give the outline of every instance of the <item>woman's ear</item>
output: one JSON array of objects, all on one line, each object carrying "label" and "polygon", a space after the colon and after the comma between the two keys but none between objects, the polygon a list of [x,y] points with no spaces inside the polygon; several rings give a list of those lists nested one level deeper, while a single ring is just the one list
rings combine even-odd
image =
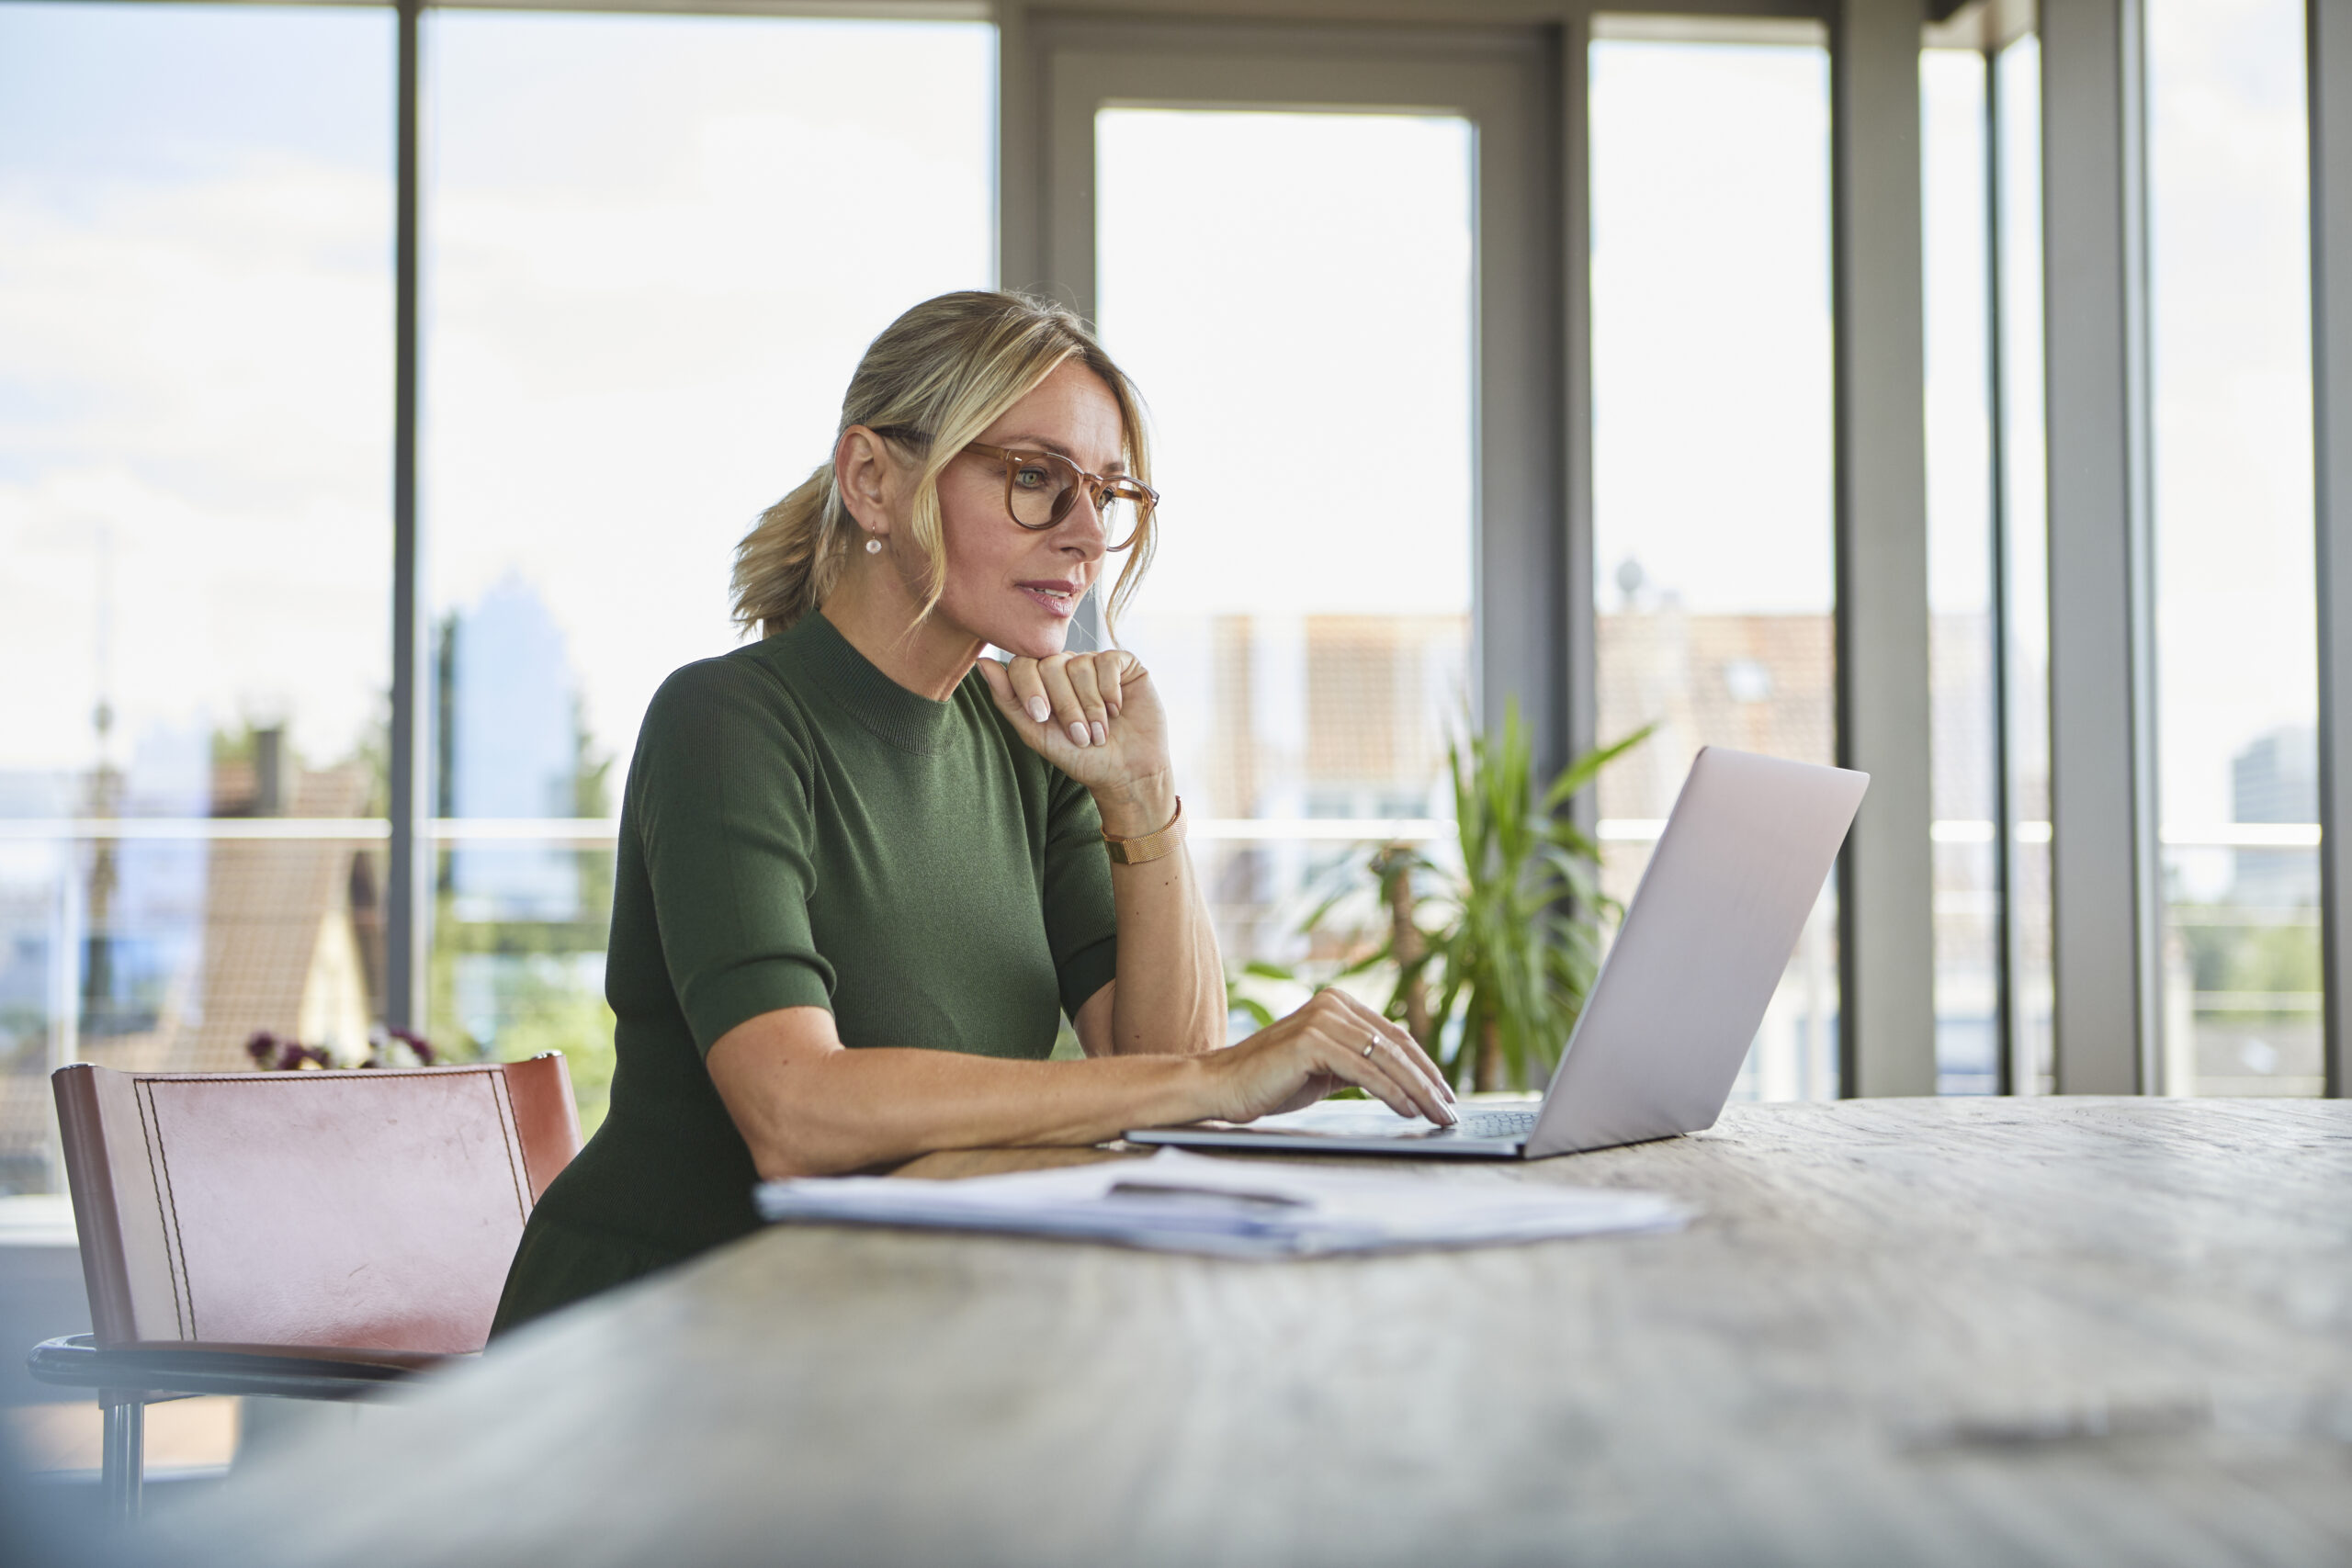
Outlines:
[{"label": "woman's ear", "polygon": [[866,426],[853,425],[842,433],[834,457],[837,489],[853,518],[869,536],[880,537],[888,536],[899,476],[880,436]]}]

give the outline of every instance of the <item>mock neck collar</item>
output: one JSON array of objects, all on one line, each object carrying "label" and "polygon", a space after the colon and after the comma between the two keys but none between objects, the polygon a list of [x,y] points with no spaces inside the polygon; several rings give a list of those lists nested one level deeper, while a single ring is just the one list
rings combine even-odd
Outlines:
[{"label": "mock neck collar", "polygon": [[931,700],[899,684],[859,651],[820,611],[811,610],[775,641],[795,664],[806,671],[863,728],[893,746],[923,755],[936,751],[956,724],[956,703]]}]

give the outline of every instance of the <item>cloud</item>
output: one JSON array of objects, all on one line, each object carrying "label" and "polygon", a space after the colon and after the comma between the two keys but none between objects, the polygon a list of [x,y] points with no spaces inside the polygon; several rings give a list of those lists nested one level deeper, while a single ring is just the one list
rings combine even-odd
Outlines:
[{"label": "cloud", "polygon": [[0,661],[46,672],[0,745],[0,767],[85,764],[103,658],[126,744],[147,727],[232,721],[245,709],[291,718],[298,746],[322,759],[348,750],[372,713],[388,668],[390,365],[389,181],[276,153],[185,185],[123,182],[85,191],[69,209],[22,183],[1,186],[0,374],[11,408],[0,447]]}]

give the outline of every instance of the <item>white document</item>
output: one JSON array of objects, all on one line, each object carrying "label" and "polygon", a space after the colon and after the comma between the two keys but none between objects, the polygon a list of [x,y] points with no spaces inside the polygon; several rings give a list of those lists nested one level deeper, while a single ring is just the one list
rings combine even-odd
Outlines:
[{"label": "white document", "polygon": [[1268,1258],[1532,1241],[1605,1233],[1677,1230],[1691,1216],[1690,1208],[1661,1194],[1638,1190],[1562,1187],[1486,1173],[1378,1171],[1197,1156],[1170,1149],[1152,1157],[957,1180],[870,1178],[806,1179],[763,1184],[756,1192],[759,1210],[771,1221],[967,1230],[1056,1237],[1236,1258]]}]

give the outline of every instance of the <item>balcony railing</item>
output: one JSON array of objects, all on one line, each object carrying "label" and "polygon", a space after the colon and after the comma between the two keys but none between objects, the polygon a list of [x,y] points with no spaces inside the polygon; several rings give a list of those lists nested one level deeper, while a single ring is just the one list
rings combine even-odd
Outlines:
[{"label": "balcony railing", "polygon": [[[388,840],[390,827],[383,818],[0,818],[0,840]],[[1190,829],[1193,839],[1233,841],[1424,841],[1449,839],[1454,831],[1451,819],[1429,818],[1202,818]],[[435,818],[429,827],[432,839],[442,843],[517,841],[594,845],[611,841],[617,835],[618,818]],[[2158,836],[2165,848],[2283,849],[2317,848],[2322,829],[2317,823],[2225,823],[2165,827]],[[1664,829],[1664,818],[1603,818],[1597,832],[1602,842],[1653,843]],[[1931,839],[1938,844],[1991,843],[1996,825],[1983,819],[1942,819],[1931,824]],[[2014,826],[2015,841],[2023,844],[2048,843],[2052,830],[2047,821],[2020,821]]]}]

